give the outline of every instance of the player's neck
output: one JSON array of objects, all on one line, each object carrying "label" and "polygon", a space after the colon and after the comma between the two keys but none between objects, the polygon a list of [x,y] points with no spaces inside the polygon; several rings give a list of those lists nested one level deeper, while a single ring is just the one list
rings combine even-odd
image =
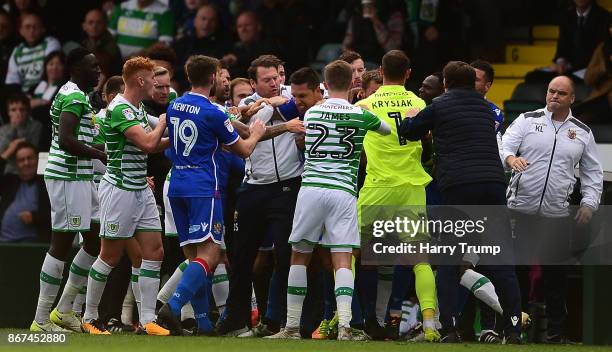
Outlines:
[{"label": "player's neck", "polygon": [[192,87],[191,92],[202,95],[210,99],[210,95],[211,87],[194,87],[196,86]]},{"label": "player's neck", "polygon": [[123,95],[122,93],[122,95],[129,103],[136,107],[138,107],[143,99],[143,98],[140,93],[136,90],[129,89],[126,85]]},{"label": "player's neck", "polygon": [[328,91],[328,97],[331,98],[338,99],[342,99],[348,101],[348,91]]},{"label": "player's neck", "polygon": [[383,86],[387,86],[394,85],[404,86],[404,82],[398,81],[386,80],[383,76]]},{"label": "player's neck", "polygon": [[79,89],[84,92],[88,92],[92,89],[83,81],[85,80],[81,80],[76,77],[71,77],[71,81],[75,84],[76,84]]}]

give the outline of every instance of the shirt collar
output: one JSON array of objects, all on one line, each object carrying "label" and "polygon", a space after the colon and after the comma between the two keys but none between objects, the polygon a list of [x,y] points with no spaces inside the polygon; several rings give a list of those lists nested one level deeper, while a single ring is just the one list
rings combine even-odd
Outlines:
[{"label": "shirt collar", "polygon": [[[549,121],[550,119],[551,123],[553,121],[552,119],[553,113],[547,109],[549,108],[547,107],[545,107],[544,110],[545,115]],[[568,115],[564,121],[561,122],[565,122],[568,120],[573,117],[573,115],[571,109],[571,107],[568,114]]]},{"label": "shirt collar", "polygon": [[586,17],[590,14],[592,7],[592,5],[590,6],[582,13],[579,12],[577,8],[576,11],[576,13],[578,17],[582,16]]},{"label": "shirt collar", "polygon": [[339,98],[328,98],[326,101],[326,103],[336,104],[340,104],[347,105],[347,104],[353,106],[347,100]]},{"label": "shirt collar", "polygon": [[189,91],[186,93],[193,95],[198,96],[203,98],[209,102],[210,102],[210,99],[204,95],[190,91]]}]

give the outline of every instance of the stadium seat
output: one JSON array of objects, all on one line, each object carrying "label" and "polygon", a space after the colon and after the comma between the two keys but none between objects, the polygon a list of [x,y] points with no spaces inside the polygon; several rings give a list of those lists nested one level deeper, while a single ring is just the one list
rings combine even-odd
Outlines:
[{"label": "stadium seat", "polygon": [[547,84],[545,83],[530,83],[524,82],[517,85],[512,94],[510,99],[517,101],[531,101],[538,102],[544,105],[546,96]]},{"label": "stadium seat", "polygon": [[508,45],[506,48],[506,62],[509,63],[534,64],[548,65],[552,60],[554,56],[556,48],[554,46],[546,45],[534,46],[536,45]]},{"label": "stadium seat", "polygon": [[535,40],[543,40],[554,41],[558,39],[559,35],[559,26],[543,25],[537,25],[532,27],[532,38]]},{"label": "stadium seat", "polygon": [[585,84],[576,84],[575,87],[575,103],[581,102],[582,101],[587,98],[591,91],[591,88]]},{"label": "stadium seat", "polygon": [[504,107],[504,130],[522,113],[530,111],[536,110],[543,107],[545,103],[534,101],[508,100],[506,100],[503,105]]},{"label": "stadium seat", "polygon": [[316,57],[316,61],[319,61],[328,63],[338,58],[342,51],[342,44],[338,43],[327,43],[322,46],[319,50]]},{"label": "stadium seat", "polygon": [[491,90],[487,94],[487,99],[492,102],[499,107],[503,107],[503,102],[511,97],[512,93],[517,85],[520,83],[520,80],[512,79],[507,80],[503,79],[496,79],[493,84]]},{"label": "stadium seat", "polygon": [[599,5],[608,11],[612,11],[612,0],[598,0],[597,3]]},{"label": "stadium seat", "polygon": [[527,73],[532,71],[543,65],[531,64],[516,64],[494,64],[492,65],[495,71],[495,78],[519,79],[523,79]]},{"label": "stadium seat", "polygon": [[552,46],[556,48],[557,42],[556,40],[534,40],[533,45],[538,46]]},{"label": "stadium seat", "polygon": [[315,61],[311,62],[309,66],[315,70],[321,75],[324,67],[330,62],[338,58],[342,51],[342,44],[338,43],[328,43],[323,45],[322,45],[317,54]]}]

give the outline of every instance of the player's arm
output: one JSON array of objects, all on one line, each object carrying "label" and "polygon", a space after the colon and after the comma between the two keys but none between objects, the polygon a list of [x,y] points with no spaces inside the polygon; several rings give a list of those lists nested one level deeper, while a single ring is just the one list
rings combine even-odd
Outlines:
[{"label": "player's arm", "polygon": [[63,111],[60,113],[59,134],[59,139],[58,143],[60,148],[75,156],[88,157],[101,160],[102,162],[106,162],[106,154],[102,151],[87,145],[78,140],[74,133],[79,127],[79,117],[73,112],[67,111]]},{"label": "player's arm", "polygon": [[435,116],[432,106],[430,105],[424,109],[419,112],[416,116],[412,117],[408,117],[404,118],[400,126],[398,133],[401,136],[411,141],[417,141],[419,140],[433,129]]},{"label": "player's arm", "polygon": [[373,131],[383,135],[389,135],[391,132],[391,127],[385,122],[387,121],[380,120],[380,125],[378,129]]},{"label": "player's arm", "polygon": [[305,133],[305,130],[303,122],[297,118],[295,118],[287,122],[271,126],[267,126],[264,134],[260,141],[267,140],[288,132],[293,133]]},{"label": "player's arm", "polygon": [[234,120],[230,122],[234,128],[237,132],[241,138],[245,139],[249,138],[250,134],[249,130],[249,126],[243,123],[238,120]]},{"label": "player's arm", "polygon": [[250,122],[251,118],[255,115],[267,105],[267,99],[260,99],[253,103],[249,104],[238,107],[240,114],[240,121],[246,124]]},{"label": "player's arm", "polygon": [[232,143],[227,145],[227,148],[234,153],[243,158],[246,158],[251,155],[256,145],[264,134],[265,132],[265,127],[262,121],[256,121],[249,127],[250,135],[248,139],[243,139],[239,137]]},{"label": "player's arm", "polygon": [[159,153],[164,151],[168,148],[170,147],[169,137],[162,137],[158,145],[155,149],[153,153]]},{"label": "player's arm", "polygon": [[362,107],[366,124],[366,129],[377,133],[383,135],[389,135],[391,132],[391,128],[384,120],[377,118],[379,117],[362,106],[358,105]]},{"label": "player's arm", "polygon": [[159,122],[152,132],[147,133],[140,124],[134,124],[126,128],[123,132],[125,136],[144,152],[148,153],[152,153],[156,152],[161,140],[163,134],[166,128],[166,115],[162,114],[159,119]]}]

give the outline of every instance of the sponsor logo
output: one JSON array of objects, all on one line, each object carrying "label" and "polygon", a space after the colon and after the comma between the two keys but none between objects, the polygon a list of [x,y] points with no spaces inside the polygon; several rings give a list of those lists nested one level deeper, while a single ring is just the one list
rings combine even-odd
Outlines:
[{"label": "sponsor logo", "polygon": [[105,228],[106,226],[106,232],[111,235],[115,235],[118,233],[119,229],[119,223],[117,222],[107,222]]},{"label": "sponsor logo", "polygon": [[576,137],[576,130],[572,129],[569,129],[568,132],[568,138],[572,140],[574,140]]},{"label": "sponsor logo", "polygon": [[218,220],[213,226],[213,233],[217,235],[219,235],[223,233],[223,226]]},{"label": "sponsor logo", "polygon": [[133,112],[132,109],[128,108],[122,110],[122,113],[125,118],[130,121],[134,120],[136,117]]},{"label": "sponsor logo", "polygon": [[235,132],[234,131],[234,128],[230,120],[228,119],[226,119],[224,123],[225,126],[227,130],[231,133]]},{"label": "sponsor logo", "polygon": [[194,233],[200,230],[201,226],[202,225],[196,224],[192,225],[190,225],[189,230],[189,234]]},{"label": "sponsor logo", "polygon": [[518,321],[518,317],[516,316],[512,316],[511,319],[512,325],[515,326],[517,325]]},{"label": "sponsor logo", "polygon": [[69,215],[69,226],[77,228],[81,226],[81,216],[77,215]]}]

